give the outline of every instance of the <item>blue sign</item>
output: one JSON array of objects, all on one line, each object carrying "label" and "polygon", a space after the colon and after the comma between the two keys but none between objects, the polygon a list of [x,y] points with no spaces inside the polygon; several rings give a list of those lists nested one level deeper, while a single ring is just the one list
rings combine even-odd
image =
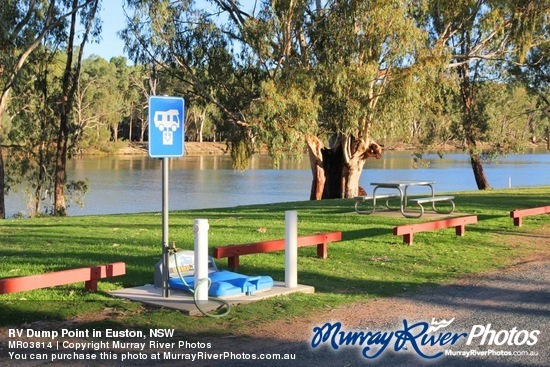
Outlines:
[{"label": "blue sign", "polygon": [[184,100],[180,97],[156,96],[149,96],[149,156],[155,158],[180,157],[184,155],[184,123],[185,119],[184,110]]}]

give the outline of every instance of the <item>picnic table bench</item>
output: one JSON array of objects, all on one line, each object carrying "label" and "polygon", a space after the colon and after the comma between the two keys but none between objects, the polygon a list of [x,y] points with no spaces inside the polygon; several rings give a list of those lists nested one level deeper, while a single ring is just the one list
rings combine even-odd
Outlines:
[{"label": "picnic table bench", "polygon": [[[455,205],[453,200],[455,196],[432,196],[428,197],[418,198],[409,199],[409,202],[413,202],[420,206],[421,211],[419,217],[421,217],[424,213],[424,208],[422,204],[430,203],[432,204],[432,208],[435,212],[445,214],[451,214],[455,209]],[[442,211],[434,206],[436,202],[448,202],[452,205],[450,211]]]},{"label": "picnic table bench", "polygon": [[[355,197],[356,202],[355,203],[355,209],[356,213],[361,214],[371,214],[375,210],[374,205],[374,198],[375,197],[366,195],[367,196],[359,196]],[[376,194],[376,199],[386,199],[386,204],[385,204],[388,209],[390,209],[389,204],[389,199],[392,198],[400,196],[397,194],[378,194],[377,196]],[[361,210],[359,209],[359,205],[366,202],[372,200],[373,202],[373,208],[370,210]]]},{"label": "picnic table bench", "polygon": [[[275,240],[245,244],[233,245],[214,247],[213,252],[213,258],[228,258],[228,268],[233,271],[239,267],[239,256],[250,254],[279,251],[285,249],[286,241],[285,239]],[[341,241],[342,237],[342,232],[327,232],[329,233],[324,233],[307,236],[298,236],[297,247],[312,246],[317,246],[317,257],[325,259],[328,257],[328,243],[333,242]]]}]

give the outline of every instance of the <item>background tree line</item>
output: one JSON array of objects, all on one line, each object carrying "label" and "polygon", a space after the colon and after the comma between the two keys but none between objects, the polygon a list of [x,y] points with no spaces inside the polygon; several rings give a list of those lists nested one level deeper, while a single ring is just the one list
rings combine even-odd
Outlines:
[{"label": "background tree line", "polygon": [[0,4],[0,90],[0,217],[4,217],[4,193],[13,184],[26,182],[34,213],[40,213],[40,204],[51,197],[51,213],[65,215],[67,197],[86,190],[86,183],[67,180],[65,168],[67,158],[88,150],[110,151],[128,142],[147,141],[147,103],[149,95],[162,94],[182,96],[186,99],[186,139],[192,141],[224,141],[230,146],[235,168],[244,168],[252,154],[265,145],[276,164],[283,155],[308,153],[312,171],[311,199],[357,196],[358,182],[368,157],[380,157],[382,150],[405,145],[421,151],[439,151],[448,144],[462,148],[469,158],[478,188],[491,188],[482,168],[484,159],[522,151],[529,143],[547,142],[550,132],[548,120],[542,110],[549,104],[548,21],[550,5],[548,0],[465,0],[461,1],[307,0],[238,1],[232,0],[126,0],[127,27],[121,32],[131,64],[122,56],[107,61],[95,55],[82,59],[84,46],[102,34],[98,10],[101,0],[8,0]]}]

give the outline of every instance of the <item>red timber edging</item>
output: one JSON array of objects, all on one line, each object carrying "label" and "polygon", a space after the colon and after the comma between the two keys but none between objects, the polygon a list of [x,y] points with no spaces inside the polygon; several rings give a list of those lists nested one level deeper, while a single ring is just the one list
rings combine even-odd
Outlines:
[{"label": "red timber edging", "polygon": [[415,224],[408,224],[394,227],[393,231],[394,235],[402,235],[404,243],[411,245],[413,244],[413,234],[416,233],[446,228],[455,227],[457,236],[463,236],[465,233],[465,225],[470,224],[477,223],[477,216],[467,216],[465,217],[459,217],[427,222]]},{"label": "red timber edging", "polygon": [[550,206],[544,206],[542,207],[537,207],[528,209],[524,209],[520,210],[518,209],[511,211],[510,212],[510,217],[513,218],[514,224],[516,226],[522,226],[522,221],[523,217],[550,213]]},{"label": "red timber edging", "polygon": [[[250,254],[279,251],[285,249],[285,239],[278,239],[280,240],[275,240],[253,243],[215,247],[213,250],[213,258],[228,258],[228,266],[230,270],[236,270],[239,266],[239,256]],[[317,257],[325,259],[328,257],[328,243],[333,242],[341,241],[342,237],[342,232],[331,232],[298,237],[297,246],[301,247],[317,245]]]},{"label": "red timber edging", "polygon": [[112,264],[94,266],[64,270],[35,275],[17,277],[0,279],[0,294],[13,293],[68,284],[80,282],[85,282],[85,289],[91,291],[97,291],[98,280],[104,278],[122,275],[126,274],[126,266],[124,262],[110,263]]}]

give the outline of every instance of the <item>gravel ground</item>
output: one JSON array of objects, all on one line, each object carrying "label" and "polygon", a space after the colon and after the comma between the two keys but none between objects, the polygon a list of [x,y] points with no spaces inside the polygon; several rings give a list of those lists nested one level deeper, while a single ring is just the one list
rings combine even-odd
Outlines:
[{"label": "gravel ground", "polygon": [[[268,361],[264,363],[236,361],[225,361],[211,366],[419,366],[542,366],[548,366],[550,300],[549,287],[549,263],[539,261],[510,268],[478,278],[471,278],[457,283],[425,290],[421,294],[381,300],[364,305],[359,305],[347,312],[338,311],[324,320],[311,324],[302,341],[296,340],[277,343],[267,339],[264,348],[253,349],[257,353],[296,353],[296,361]],[[510,331],[515,327],[517,332],[539,330],[537,343],[533,346],[493,345],[480,345],[481,338],[474,339],[469,347],[463,338],[452,346],[423,348],[424,353],[433,355],[443,350],[489,352],[490,356],[443,356],[433,360],[423,359],[410,348],[393,353],[393,342],[379,358],[368,360],[361,356],[362,346],[346,347],[336,350],[327,345],[312,350],[310,344],[313,327],[329,322],[342,321],[344,331],[354,330],[395,331],[403,328],[403,319],[408,320],[409,324],[422,321],[431,322],[432,318],[449,320],[455,318],[451,325],[439,331],[458,333],[465,332],[470,334],[473,326],[491,324],[490,329],[498,332],[502,330]],[[523,356],[503,356],[498,354],[517,351],[538,354]],[[299,332],[300,327],[289,323],[287,327]],[[244,341],[239,350],[246,350]],[[258,345],[253,338],[250,344]]]}]

